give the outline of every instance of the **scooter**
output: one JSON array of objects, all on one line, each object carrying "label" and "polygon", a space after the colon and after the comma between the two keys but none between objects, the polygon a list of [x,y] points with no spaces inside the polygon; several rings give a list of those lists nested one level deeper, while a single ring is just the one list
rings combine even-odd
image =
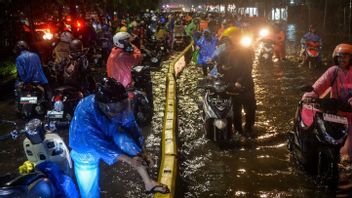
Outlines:
[{"label": "scooter", "polygon": [[23,129],[18,129],[15,122],[7,121],[1,121],[2,124],[12,124],[15,128],[13,131],[6,135],[0,137],[0,142],[9,139],[14,140],[23,135],[27,136],[23,141],[23,148],[30,166],[34,165],[34,170],[27,170],[25,174],[13,174],[0,177],[0,197],[57,197],[63,194],[70,193],[72,197],[78,197],[78,192],[71,177],[73,164],[70,157],[68,148],[62,138],[54,132],[58,126],[54,125],[48,126],[44,126],[42,122],[38,119],[33,119],[28,122]]},{"label": "scooter", "polygon": [[134,86],[128,89],[130,101],[131,101],[131,106],[135,116],[137,122],[141,127],[149,125],[152,119],[153,113],[153,103],[152,84],[151,79],[150,70],[148,66],[136,66],[132,68],[132,75]]},{"label": "scooter", "polygon": [[321,51],[320,48],[320,42],[316,41],[310,41],[306,42],[304,51],[303,55],[304,63],[308,64],[309,68],[312,68],[318,66],[320,62],[320,59],[319,59]]},{"label": "scooter", "polygon": [[176,34],[174,37],[173,42],[173,46],[174,50],[176,50],[180,51],[184,49],[185,43],[185,35],[183,34]]},{"label": "scooter", "polygon": [[338,183],[338,164],[340,160],[340,148],[344,145],[348,132],[348,122],[346,117],[337,114],[338,111],[351,112],[349,105],[346,105],[335,99],[316,99],[304,99],[300,101],[295,116],[293,131],[289,132],[288,143],[288,147],[297,163],[306,171],[315,178],[316,182],[319,186],[327,186],[334,189]]},{"label": "scooter", "polygon": [[27,120],[34,117],[42,116],[45,114],[46,110],[46,104],[47,102],[45,98],[45,92],[44,87],[38,84],[34,83],[19,83],[16,88],[15,93],[17,105],[17,110],[19,114],[22,118],[27,119]]},{"label": "scooter", "polygon": [[49,123],[54,122],[68,122],[72,119],[75,108],[80,100],[83,98],[83,93],[79,90],[73,87],[69,86],[61,86],[63,87],[59,87],[54,90],[54,95],[51,100],[52,106],[53,108],[47,111],[46,118],[48,119]]},{"label": "scooter", "polygon": [[229,143],[232,137],[232,125],[233,115],[231,95],[228,90],[229,90],[229,85],[225,84],[223,79],[218,75],[215,79],[210,81],[203,84],[199,84],[198,87],[206,90],[205,96],[202,101],[199,105],[203,110],[204,129],[207,137],[215,142],[218,142],[220,146],[223,143]]},{"label": "scooter", "polygon": [[262,40],[261,41],[261,46],[259,54],[259,62],[262,63],[271,63],[272,61],[274,45],[274,41],[270,39],[264,39]]}]

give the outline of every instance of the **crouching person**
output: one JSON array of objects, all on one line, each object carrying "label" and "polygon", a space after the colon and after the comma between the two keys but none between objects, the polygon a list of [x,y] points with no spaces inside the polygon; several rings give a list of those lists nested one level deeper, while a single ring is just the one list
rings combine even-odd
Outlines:
[{"label": "crouching person", "polygon": [[112,78],[105,78],[97,84],[96,94],[88,96],[81,100],[76,109],[71,124],[69,132],[69,144],[72,149],[71,156],[74,162],[74,169],[77,181],[82,198],[91,197],[97,198],[100,197],[99,178],[99,161],[101,160],[110,165],[120,161],[124,162],[132,166],[137,171],[144,181],[145,187],[147,193],[153,193],[157,192],[164,193],[169,193],[168,186],[158,183],[149,177],[147,170],[147,166],[150,162],[143,152],[142,148],[144,143],[144,139],[131,111],[130,112],[127,92],[123,85]]}]

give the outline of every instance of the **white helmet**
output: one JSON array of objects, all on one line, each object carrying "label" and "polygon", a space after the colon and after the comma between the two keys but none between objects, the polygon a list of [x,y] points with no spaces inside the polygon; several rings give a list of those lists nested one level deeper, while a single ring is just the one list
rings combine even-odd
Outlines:
[{"label": "white helmet", "polygon": [[121,48],[123,49],[125,46],[124,41],[128,40],[131,36],[128,32],[120,32],[116,33],[113,37],[113,42],[116,47]]},{"label": "white helmet", "polygon": [[66,32],[62,32],[60,36],[60,41],[64,42],[69,43],[73,40],[73,36],[70,32],[64,31]]}]

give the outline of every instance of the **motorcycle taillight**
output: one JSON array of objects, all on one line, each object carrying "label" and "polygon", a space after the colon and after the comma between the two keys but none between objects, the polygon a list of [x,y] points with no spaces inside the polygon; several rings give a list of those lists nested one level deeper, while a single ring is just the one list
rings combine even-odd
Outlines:
[{"label": "motorcycle taillight", "polygon": [[58,96],[54,96],[53,102],[62,101],[62,96],[60,95],[56,95]]}]

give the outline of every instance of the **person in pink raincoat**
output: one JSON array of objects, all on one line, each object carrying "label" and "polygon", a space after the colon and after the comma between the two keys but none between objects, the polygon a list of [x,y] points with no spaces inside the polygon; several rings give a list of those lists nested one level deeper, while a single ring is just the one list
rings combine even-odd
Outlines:
[{"label": "person in pink raincoat", "polygon": [[139,64],[141,60],[141,51],[136,47],[130,43],[131,34],[124,32],[119,32],[114,35],[113,39],[114,47],[111,52],[108,58],[107,65],[107,73],[108,77],[112,77],[119,82],[125,87],[132,86],[132,79],[131,68],[135,65]]},{"label": "person in pink raincoat", "polygon": [[[338,99],[343,102],[347,102],[352,106],[352,45],[348,44],[338,44],[335,49],[332,56],[335,63],[335,65],[327,69],[327,71],[314,83],[312,92],[305,93],[302,98],[313,98],[324,97],[326,93],[330,88],[330,97]],[[341,115],[348,117],[349,131],[348,136],[344,145],[340,151],[342,160],[346,160],[347,159],[352,160],[352,113],[342,112],[341,111]]]}]

